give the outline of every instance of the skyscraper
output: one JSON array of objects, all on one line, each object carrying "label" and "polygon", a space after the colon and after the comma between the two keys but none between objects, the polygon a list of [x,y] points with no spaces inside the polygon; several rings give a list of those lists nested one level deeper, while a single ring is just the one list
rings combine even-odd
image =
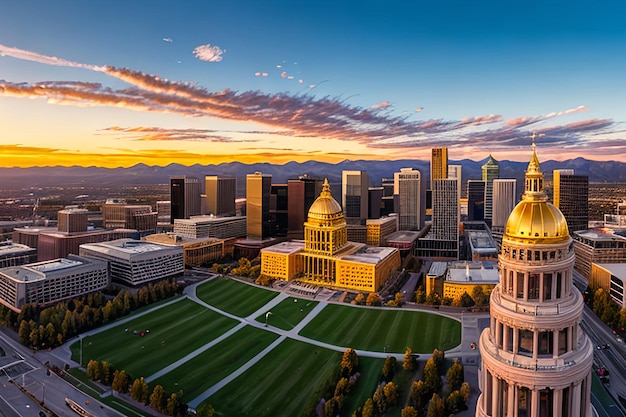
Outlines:
[{"label": "skyscraper", "polygon": [[516,179],[494,179],[493,184],[492,227],[491,227],[493,236],[496,241],[500,243],[508,217],[513,210],[517,202],[516,191]]},{"label": "skyscraper", "polygon": [[174,219],[187,219],[191,216],[201,214],[201,209],[200,186],[199,179],[195,177],[181,176],[172,176],[170,179],[170,198],[171,204],[170,223],[174,224]]},{"label": "skyscraper", "polygon": [[565,218],[558,208],[549,203],[543,188],[543,177],[533,144],[533,155],[526,172],[525,191],[521,201],[508,218],[499,258],[500,282],[491,293],[490,302],[491,325],[480,335],[479,346],[482,363],[479,378],[479,385],[482,392],[477,400],[476,417],[524,416],[529,417],[592,417],[590,394],[592,380],[593,346],[580,326],[584,305],[581,294],[573,285],[572,273],[575,257]]},{"label": "skyscraper", "polygon": [[423,224],[422,207],[420,195],[421,189],[421,175],[420,171],[412,168],[401,168],[399,172],[394,172],[394,194],[398,195],[399,208],[398,209],[399,230],[420,230]]},{"label": "skyscraper", "polygon": [[574,175],[574,170],[569,169],[567,170],[553,170],[553,197],[554,205],[561,210],[567,221],[570,232],[588,229],[588,205],[589,185],[588,176],[582,175]]},{"label": "skyscraper", "polygon": [[433,211],[432,218],[432,226],[430,232],[434,240],[444,240],[458,242],[459,234],[459,224],[460,216],[458,200],[458,179],[439,179],[431,182],[432,188]]},{"label": "skyscraper", "polygon": [[468,221],[480,221],[484,220],[484,208],[485,186],[485,182],[481,180],[468,180],[467,184],[468,204]]},{"label": "skyscraper", "polygon": [[358,224],[364,224],[368,216],[368,211],[369,207],[368,200],[369,178],[367,172],[363,171],[356,171],[344,170],[342,173],[342,203],[345,216],[347,223]]},{"label": "skyscraper", "polygon": [[211,214],[217,216],[235,216],[236,182],[236,177],[227,177],[215,175],[211,176],[205,176],[205,192],[207,200],[207,214]]},{"label": "skyscraper", "polygon": [[303,225],[306,220],[308,211],[313,203],[319,195],[322,189],[323,179],[309,178],[306,174],[294,179],[288,179],[288,236],[295,239],[303,239],[304,230]]},{"label": "skyscraper", "polygon": [[448,159],[447,148],[443,147],[444,148],[433,148],[431,152],[432,152],[431,160],[430,173],[431,189],[433,188],[431,183],[435,180],[447,178],[448,170]]},{"label": "skyscraper", "polygon": [[458,192],[458,197],[460,201],[462,194],[462,166],[460,165],[448,165],[448,169],[447,178],[451,178],[452,179],[456,178],[457,180]]},{"label": "skyscraper", "polygon": [[260,172],[246,175],[246,199],[247,237],[250,239],[265,239],[270,238],[271,234],[270,201],[272,176],[268,174],[263,174]]},{"label": "skyscraper", "polygon": [[482,179],[485,183],[484,215],[484,219],[487,224],[491,226],[493,205],[493,180],[499,178],[499,164],[490,154],[488,159],[482,167]]}]

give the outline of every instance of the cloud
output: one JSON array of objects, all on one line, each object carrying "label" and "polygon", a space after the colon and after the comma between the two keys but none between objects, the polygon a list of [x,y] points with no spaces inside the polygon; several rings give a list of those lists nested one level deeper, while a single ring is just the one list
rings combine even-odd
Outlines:
[{"label": "cloud", "polygon": [[548,113],[544,115],[531,116],[527,117],[520,117],[508,120],[506,124],[513,127],[521,127],[547,120],[556,117],[586,111],[589,109],[585,106],[578,106],[578,107],[559,112],[554,112]]},{"label": "cloud", "polygon": [[372,109],[379,109],[388,107],[392,104],[388,101],[386,101],[376,104],[373,105],[368,108]]},{"label": "cloud", "polygon": [[52,56],[49,56],[4,45],[0,44],[0,56],[8,56],[19,59],[50,65],[67,67],[80,68],[96,71],[103,71],[104,67],[97,66],[79,63],[67,60]]},{"label": "cloud", "polygon": [[237,139],[221,134],[219,134],[224,132],[214,130],[194,129],[168,129],[156,127],[147,127],[141,126],[129,128],[124,128],[115,126],[103,129],[103,131],[110,132],[118,132],[124,134],[125,138],[136,141],[200,141],[225,143],[240,142],[256,142],[259,140],[247,139],[243,140]]},{"label": "cloud", "polygon": [[165,37],[161,39],[165,42],[171,43],[172,41],[173,43],[173,39],[168,37]]},{"label": "cloud", "polygon": [[205,44],[207,45],[202,45],[198,46],[193,50],[193,54],[199,59],[203,61],[212,62],[219,62],[222,60],[222,56],[226,51],[217,46],[209,44]]}]

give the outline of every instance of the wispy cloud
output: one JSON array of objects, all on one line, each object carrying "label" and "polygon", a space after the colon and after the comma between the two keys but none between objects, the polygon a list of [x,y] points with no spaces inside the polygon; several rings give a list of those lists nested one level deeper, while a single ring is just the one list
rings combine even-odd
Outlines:
[{"label": "wispy cloud", "polygon": [[218,142],[256,142],[259,140],[253,139],[240,139],[236,140],[231,137],[223,135],[221,131],[214,130],[192,129],[168,129],[156,127],[133,127],[125,128],[114,126],[103,129],[104,132],[122,133],[124,138],[136,141],[195,141]]},{"label": "wispy cloud", "polygon": [[[589,110],[584,106],[533,116],[525,116],[504,120],[502,115],[494,114],[464,117],[459,120],[432,119],[415,121],[406,116],[398,116],[386,110],[392,105],[387,101],[366,108],[348,105],[346,99],[328,97],[318,98],[309,94],[268,94],[258,91],[239,92],[230,90],[212,92],[190,83],[171,81],[158,76],[130,69],[84,64],[0,45],[0,55],[52,65],[80,68],[104,73],[130,85],[124,89],[113,89],[98,83],[45,81],[34,83],[17,83],[0,80],[0,95],[46,99],[49,103],[79,106],[110,106],[148,112],[172,113],[192,117],[203,117],[256,123],[268,127],[269,131],[258,133],[295,137],[333,139],[364,144],[371,148],[411,148],[418,149],[434,145],[488,147],[492,149],[509,149],[528,143],[531,128],[542,134],[542,142],[547,146],[584,146],[592,135],[596,147],[601,147],[604,139],[599,135],[615,132],[615,123],[609,119],[592,119],[547,127],[541,122]],[[150,141],[165,140],[220,141],[238,141],[236,132],[201,130],[146,128],[107,128],[108,131],[133,136],[134,140]],[[206,60],[221,58],[222,50],[214,46],[204,44],[198,53]],[[266,76],[268,73],[256,72],[255,76]]]},{"label": "wispy cloud", "polygon": [[199,59],[203,61],[212,62],[218,62],[222,61],[222,56],[226,51],[215,45],[206,44],[198,46],[193,50],[193,54]]}]

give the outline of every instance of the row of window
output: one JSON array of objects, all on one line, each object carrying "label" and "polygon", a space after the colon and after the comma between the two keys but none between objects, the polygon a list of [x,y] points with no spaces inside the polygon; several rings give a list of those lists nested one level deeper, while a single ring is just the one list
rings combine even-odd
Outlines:
[{"label": "row of window", "polygon": [[491,336],[495,338],[494,343],[499,349],[524,356],[535,358],[543,357],[547,358],[561,356],[573,350],[577,326],[571,326],[556,330],[548,330],[544,331],[514,328],[509,326],[492,318]]},{"label": "row of window", "polygon": [[549,272],[522,272],[505,269],[502,270],[502,293],[522,301],[548,301],[566,298],[571,292],[571,279],[567,271]]}]

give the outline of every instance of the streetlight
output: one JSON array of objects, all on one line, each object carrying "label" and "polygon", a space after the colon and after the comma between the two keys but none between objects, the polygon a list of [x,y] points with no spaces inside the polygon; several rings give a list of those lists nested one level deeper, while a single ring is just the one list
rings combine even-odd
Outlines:
[{"label": "streetlight", "polygon": [[268,311],[265,316],[265,327],[269,326],[268,325],[268,319],[269,317],[272,313]]}]

